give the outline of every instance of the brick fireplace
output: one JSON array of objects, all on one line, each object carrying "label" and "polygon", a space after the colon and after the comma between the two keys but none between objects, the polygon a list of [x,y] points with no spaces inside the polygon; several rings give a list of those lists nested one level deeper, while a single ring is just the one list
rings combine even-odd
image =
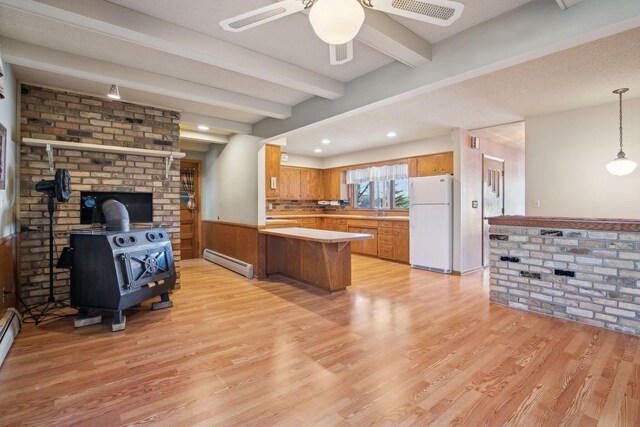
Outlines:
[{"label": "brick fireplace", "polygon": [[[21,100],[20,131],[22,138],[31,138],[158,150],[179,151],[179,113],[173,111],[27,85],[21,85]],[[70,202],[56,205],[55,222],[56,248],[58,255],[68,243],[68,230],[88,226],[80,224],[80,191],[109,192],[141,192],[153,194],[153,225],[167,229],[171,236],[178,275],[180,255],[180,217],[179,196],[180,188],[179,161],[174,161],[167,180],[163,158],[149,156],[54,149],[55,168],[67,168],[71,172],[73,193]],[[48,229],[47,196],[34,190],[36,183],[42,179],[53,179],[45,148],[22,145],[20,149],[20,223],[21,227],[20,252],[22,296],[27,304],[45,302],[48,294]],[[58,299],[67,299],[69,290],[68,271],[55,270],[55,294]]]}]

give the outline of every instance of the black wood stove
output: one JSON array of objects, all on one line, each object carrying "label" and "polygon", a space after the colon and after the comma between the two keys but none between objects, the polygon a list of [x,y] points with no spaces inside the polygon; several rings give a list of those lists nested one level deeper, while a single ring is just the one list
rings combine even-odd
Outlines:
[{"label": "black wood stove", "polygon": [[176,274],[170,239],[166,231],[158,228],[129,229],[128,220],[123,205],[115,207],[117,220],[109,221],[105,230],[75,230],[70,235],[70,248],[66,249],[67,263],[71,268],[71,278],[70,282],[71,304],[79,309],[76,328],[101,322],[101,316],[89,316],[89,309],[112,311],[114,315],[112,331],[125,330],[126,319],[122,311],[159,295],[161,300],[152,304],[153,310],[171,307],[172,303],[169,298],[169,293],[175,286]]}]

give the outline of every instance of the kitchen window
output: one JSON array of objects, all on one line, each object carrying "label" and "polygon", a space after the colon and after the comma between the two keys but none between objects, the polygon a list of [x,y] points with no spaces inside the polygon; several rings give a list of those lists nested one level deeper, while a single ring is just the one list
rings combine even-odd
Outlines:
[{"label": "kitchen window", "polygon": [[352,205],[353,209],[380,209],[384,210],[401,209],[409,209],[409,199],[408,164],[403,164],[352,170],[347,172],[347,182],[350,186]]}]

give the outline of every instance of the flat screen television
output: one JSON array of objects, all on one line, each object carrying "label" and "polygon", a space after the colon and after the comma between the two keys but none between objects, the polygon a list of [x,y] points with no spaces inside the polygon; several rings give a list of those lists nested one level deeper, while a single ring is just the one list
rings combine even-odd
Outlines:
[{"label": "flat screen television", "polygon": [[104,192],[90,192],[82,191],[80,203],[81,220],[81,224],[105,224],[106,222],[102,209],[102,203],[107,200],[112,199],[122,203],[127,209],[131,223],[149,223],[153,222],[153,193],[147,193]]}]

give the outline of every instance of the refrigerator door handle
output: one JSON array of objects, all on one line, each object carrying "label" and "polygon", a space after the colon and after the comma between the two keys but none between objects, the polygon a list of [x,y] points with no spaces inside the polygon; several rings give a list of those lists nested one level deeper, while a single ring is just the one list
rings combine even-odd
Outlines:
[{"label": "refrigerator door handle", "polygon": [[411,203],[412,200],[414,200],[414,182],[410,181],[410,185],[409,198],[410,198],[409,202]]}]

